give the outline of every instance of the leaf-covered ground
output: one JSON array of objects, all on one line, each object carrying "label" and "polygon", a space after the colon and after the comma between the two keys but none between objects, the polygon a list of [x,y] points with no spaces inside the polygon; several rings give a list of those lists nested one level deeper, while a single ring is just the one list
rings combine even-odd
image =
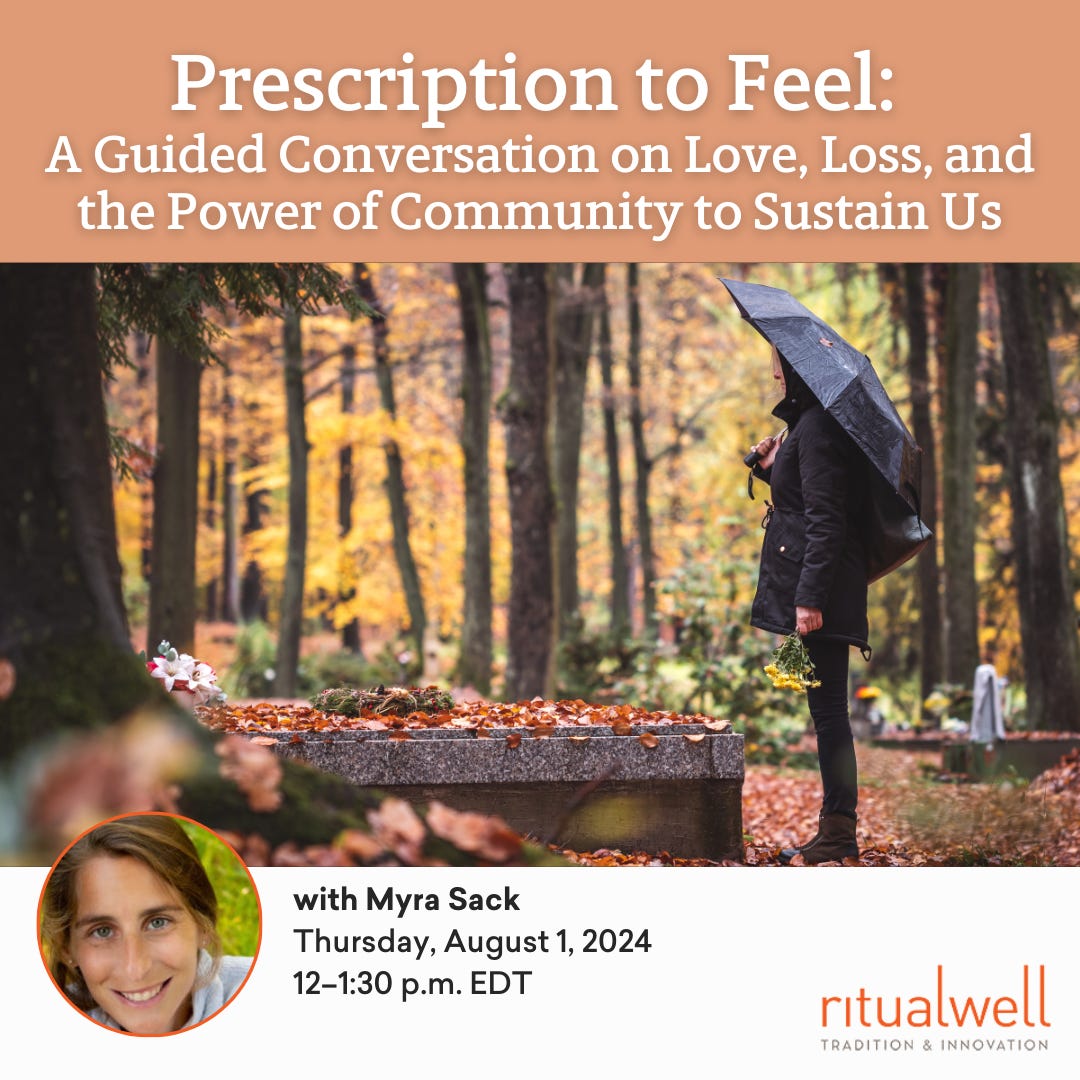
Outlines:
[{"label": "leaf-covered ground", "polygon": [[[1080,751],[1074,751],[1031,784],[1008,783],[977,784],[939,775],[940,753],[885,750],[860,746],[859,866],[1020,865],[1080,865]],[[817,775],[809,770],[787,770],[769,766],[749,766],[744,784],[743,801],[746,865],[778,865],[780,848],[804,841],[814,834],[821,791]],[[706,861],[681,859],[674,853],[626,853],[607,851],[565,854],[587,865],[713,865]]]}]

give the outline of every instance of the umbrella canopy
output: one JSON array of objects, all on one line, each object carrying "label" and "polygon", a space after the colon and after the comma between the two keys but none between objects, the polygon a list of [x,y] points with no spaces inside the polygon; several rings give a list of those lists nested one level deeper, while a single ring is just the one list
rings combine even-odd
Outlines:
[{"label": "umbrella canopy", "polygon": [[884,389],[869,359],[785,290],[757,284],[721,279],[739,308],[741,315],[768,341],[774,345],[824,407],[845,430],[873,466],[880,480],[872,485],[874,504],[870,509],[880,520],[871,525],[871,533],[878,536],[870,556],[872,581],[917,553],[932,535],[920,519],[921,479],[921,452]]}]

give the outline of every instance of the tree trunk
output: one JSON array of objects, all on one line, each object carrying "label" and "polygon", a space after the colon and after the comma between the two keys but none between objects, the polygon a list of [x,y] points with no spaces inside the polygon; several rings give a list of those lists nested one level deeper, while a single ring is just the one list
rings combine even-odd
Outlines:
[{"label": "tree trunk", "polygon": [[223,477],[222,506],[223,528],[222,573],[222,616],[225,622],[237,623],[240,612],[240,589],[238,567],[238,515],[239,511],[237,477],[237,442],[234,429],[235,417],[235,399],[232,386],[232,375],[227,365],[223,373],[222,421],[223,431]]},{"label": "tree trunk", "polygon": [[[207,531],[212,537],[217,528],[219,468],[215,449],[211,448],[208,463],[205,493],[206,502],[204,519]],[[207,583],[205,596],[204,617],[209,621],[216,621],[220,615],[220,578],[214,577]]]},{"label": "tree trunk", "polygon": [[463,368],[462,381],[463,421],[461,441],[464,463],[465,509],[464,600],[462,638],[457,677],[462,685],[471,686],[484,695],[490,694],[493,652],[490,485],[489,473],[492,358],[487,291],[486,265],[481,263],[454,263],[453,270],[459,298],[463,336]]},{"label": "tree trunk", "polygon": [[947,361],[944,374],[943,501],[944,563],[944,611],[946,678],[951,684],[970,685],[978,662],[978,607],[974,555],[976,509],[975,504],[975,390],[978,349],[980,268],[977,264],[950,265],[946,302],[946,339]]},{"label": "tree trunk", "polygon": [[654,637],[656,630],[655,572],[649,504],[649,488],[651,465],[645,441],[641,373],[641,323],[638,287],[638,265],[630,262],[627,268],[629,338],[627,363],[629,372],[631,424],[635,465],[635,502],[642,582],[643,632],[648,639]]},{"label": "tree trunk", "polygon": [[1080,730],[1080,646],[1069,561],[1069,547],[1058,451],[1059,423],[1044,327],[1040,315],[1039,292],[1035,268],[1025,264],[995,266],[1005,375],[1013,538],[1015,549],[1025,683],[1029,723],[1040,729]]},{"label": "tree trunk", "polygon": [[510,369],[508,386],[503,402],[511,525],[512,561],[505,698],[512,702],[552,693],[555,626],[555,502],[552,487],[549,426],[554,389],[553,337],[554,331],[549,264],[512,264],[507,267],[510,315]]},{"label": "tree trunk", "polygon": [[[144,333],[137,332],[134,337],[136,368],[136,383],[141,403],[134,426],[135,438],[145,447],[153,444],[153,429],[156,412],[155,396],[148,389],[153,379],[152,342]],[[148,595],[151,569],[153,496],[152,484],[140,482],[140,574]],[[105,387],[106,403],[108,399],[108,386]]]},{"label": "tree trunk", "polygon": [[[250,558],[245,566],[240,585],[240,604],[241,618],[243,622],[266,621],[268,616],[268,604],[263,582],[263,576],[261,568],[256,560]],[[262,529],[265,510],[264,499],[267,490],[250,486],[245,493],[245,517],[243,533],[246,537]],[[255,456],[247,458],[247,469],[252,468],[256,462]]]},{"label": "tree trunk", "polygon": [[[350,604],[355,600],[357,569],[346,544],[353,525],[352,510],[354,494],[353,469],[353,450],[351,437],[347,436],[338,454],[339,471],[338,484],[338,515],[340,552],[339,563],[339,601],[343,604]],[[342,349],[341,390],[341,413],[349,417],[354,411],[356,368],[355,348],[350,343]],[[354,615],[341,626],[342,648],[347,651],[362,656],[360,620]]]},{"label": "tree trunk", "polygon": [[154,472],[153,540],[147,635],[147,653],[155,652],[163,639],[180,651],[195,651],[196,595],[195,590],[198,499],[200,361],[159,340],[157,372],[157,457]]},{"label": "tree trunk", "polygon": [[577,512],[585,391],[597,304],[597,294],[603,271],[603,264],[585,264],[580,285],[575,282],[573,264],[561,264],[556,273],[556,349],[554,449],[557,505],[558,597],[558,631],[561,640],[573,635],[578,625],[579,607]]},{"label": "tree trunk", "polygon": [[605,267],[601,263],[599,345],[599,356],[603,388],[603,401],[602,405],[608,480],[608,523],[611,569],[610,631],[613,637],[619,641],[628,636],[630,629],[629,576],[622,530],[622,487],[614,392],[610,313],[604,277]]},{"label": "tree trunk", "polygon": [[123,714],[156,693],[132,652],[122,594],[96,320],[96,285],[91,265],[0,265],[0,321],[3,325],[4,385],[0,400],[0,503],[0,633],[0,658],[14,666],[15,687],[5,701],[0,698],[1,760],[10,761],[26,744],[69,726],[98,724]]},{"label": "tree trunk", "polygon": [[[386,489],[390,506],[395,556],[401,577],[410,623],[408,633],[413,645],[412,664],[418,671],[423,662],[426,616],[419,574],[412,551],[406,490],[401,453],[396,439],[388,437],[384,442],[387,471]],[[372,317],[374,365],[383,409],[391,419],[397,419],[388,341],[389,329],[385,313]],[[354,267],[354,280],[362,299],[376,311],[380,309],[372,275],[366,264],[357,263]]]},{"label": "tree trunk", "polygon": [[287,698],[296,696],[302,629],[307,530],[308,451],[306,429],[301,318],[295,309],[288,307],[285,312],[283,329],[285,390],[287,422],[289,470],[287,556],[275,669],[274,692],[276,696]]},{"label": "tree trunk", "polygon": [[[913,436],[923,452],[922,473],[922,517],[930,531],[937,534],[937,459],[931,410],[932,390],[929,363],[929,331],[926,305],[925,268],[922,263],[904,265],[905,320],[909,346],[908,368],[911,387]],[[935,534],[917,562],[920,621],[919,634],[920,700],[924,700],[942,680],[942,651],[941,587]]]}]

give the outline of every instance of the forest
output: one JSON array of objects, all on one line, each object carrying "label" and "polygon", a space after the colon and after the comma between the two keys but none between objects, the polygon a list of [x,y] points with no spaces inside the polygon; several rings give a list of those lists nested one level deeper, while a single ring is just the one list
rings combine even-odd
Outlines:
[{"label": "forest", "polygon": [[[432,681],[502,697],[615,695],[678,710],[768,708],[752,681],[773,644],[746,626],[760,544],[761,501],[748,501],[742,455],[775,425],[767,345],[741,320],[718,279],[726,276],[785,287],[868,355],[924,452],[924,517],[937,539],[922,556],[871,589],[873,658],[859,680],[887,687],[899,718],[917,723],[935,686],[965,687],[987,653],[1012,684],[1018,723],[1047,729],[1078,726],[1077,695],[1075,632],[1077,480],[1078,357],[1071,268],[887,265],[588,265],[516,266],[357,264],[333,268],[368,308],[354,317],[340,304],[308,313],[243,314],[232,301],[218,315],[212,357],[187,359],[138,330],[110,370],[105,392],[116,442],[116,501],[125,601],[140,646],[152,651],[163,637],[226,662],[238,631],[247,666],[232,675],[235,691],[291,697],[339,681]],[[185,479],[170,485],[168,470],[184,460]]]},{"label": "forest", "polygon": [[[748,501],[742,455],[776,425],[767,346],[742,319],[718,280],[724,276],[783,286],[868,355],[924,453],[924,518],[937,538],[923,556],[871,589],[873,661],[859,678],[888,687],[907,721],[921,720],[920,703],[939,685],[965,686],[984,653],[1031,699],[1021,722],[1044,729],[1078,727],[1077,678],[1043,674],[1077,666],[1074,605],[1080,496],[1077,430],[1080,388],[1073,268],[918,265],[356,265],[324,268],[341,286],[304,310],[252,299],[259,282],[229,283],[227,267],[207,303],[199,341],[170,340],[170,326],[152,313],[131,312],[122,341],[113,339],[105,379],[124,605],[137,647],[153,651],[161,638],[229,665],[237,636],[247,664],[231,678],[238,692],[289,697],[341,679],[378,682],[426,679],[504,698],[633,694],[670,708],[739,706],[770,642],[746,626],[760,543],[761,503]],[[134,284],[114,268],[99,277],[105,315]],[[164,268],[176,291],[218,268]]]},{"label": "forest", "polygon": [[165,640],[214,664],[232,698],[298,700],[328,686],[439,685],[466,699],[570,698],[718,715],[753,737],[802,715],[803,704],[761,675],[777,641],[748,627],[767,488],[748,499],[745,453],[777,425],[768,346],[742,318],[719,280],[724,277],[784,287],[866,354],[922,450],[922,516],[936,537],[921,555],[870,588],[872,661],[853,664],[855,680],[876,687],[895,727],[937,725],[963,697],[978,663],[989,658],[1009,681],[1011,728],[1080,731],[1080,649],[1076,619],[1080,384],[1074,266],[897,264],[355,264],[5,266],[4,318],[12,338],[0,415],[4,502],[0,703],[10,722],[9,759],[43,732],[120,716],[146,692],[134,655]]}]

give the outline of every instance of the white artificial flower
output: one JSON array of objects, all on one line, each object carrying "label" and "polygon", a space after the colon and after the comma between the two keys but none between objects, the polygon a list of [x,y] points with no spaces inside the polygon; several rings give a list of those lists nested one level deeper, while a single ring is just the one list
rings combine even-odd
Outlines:
[{"label": "white artificial flower", "polygon": [[216,674],[213,668],[208,664],[204,662],[197,662],[194,666],[189,682],[191,688],[201,687],[208,689],[212,689],[216,679]]},{"label": "white artificial flower", "polygon": [[216,684],[216,671],[208,664],[200,662],[196,664],[193,674],[188,680],[188,687],[196,696],[196,704],[200,705],[225,699],[226,695]]},{"label": "white artificial flower", "polygon": [[216,673],[210,664],[198,661],[190,654],[180,654],[164,640],[159,647],[159,654],[149,665],[152,676],[162,680],[167,691],[189,696],[182,699],[195,706],[226,701],[227,696],[216,684]]},{"label": "white artificial flower", "polygon": [[154,668],[151,673],[154,677],[163,679],[166,690],[172,692],[176,680],[186,681],[191,673],[182,662],[182,658],[169,659],[163,655],[154,658]]}]

